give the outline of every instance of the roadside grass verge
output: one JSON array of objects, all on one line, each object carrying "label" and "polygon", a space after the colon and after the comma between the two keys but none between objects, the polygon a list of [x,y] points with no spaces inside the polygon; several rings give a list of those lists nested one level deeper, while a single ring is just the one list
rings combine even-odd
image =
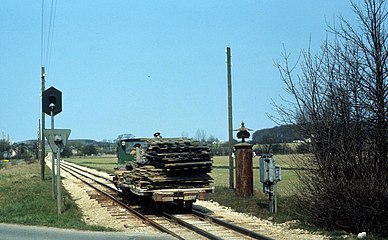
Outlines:
[{"label": "roadside grass verge", "polygon": [[[80,210],[71,199],[69,193],[62,187],[62,195],[65,200],[62,214],[57,214],[56,200],[52,200],[51,191],[51,176],[47,176],[44,182],[40,180],[40,165],[37,163],[27,164],[16,165],[9,168],[0,170],[0,222],[31,225],[40,225],[52,227],[69,228],[85,230],[103,231],[112,230],[101,226],[94,226],[86,225],[82,220],[82,214]],[[50,173],[50,169],[46,168],[46,173]]]}]

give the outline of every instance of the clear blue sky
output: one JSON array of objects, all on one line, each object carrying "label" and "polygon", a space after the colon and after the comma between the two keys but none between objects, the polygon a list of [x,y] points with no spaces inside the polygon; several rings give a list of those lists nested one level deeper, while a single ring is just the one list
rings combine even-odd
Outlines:
[{"label": "clear blue sky", "polygon": [[[232,48],[233,114],[234,128],[238,128],[242,120],[254,130],[276,126],[266,115],[275,113],[270,99],[278,102],[286,94],[277,70],[272,63],[276,59],[281,59],[283,43],[295,61],[301,49],[308,47],[310,39],[313,49],[317,49],[325,36],[326,22],[331,22],[341,13],[345,18],[354,17],[348,0],[271,0],[232,1],[228,0],[201,0],[193,1],[171,0],[155,1],[103,0],[57,0],[51,55],[42,59],[47,71],[46,89],[52,85],[63,92],[63,112],[55,116],[55,128],[72,128],[71,139],[88,138],[97,140],[112,139],[123,133],[131,133],[140,137],[152,136],[153,132],[160,131],[163,137],[189,136],[194,137],[198,128],[220,139],[228,139],[227,114],[227,90],[225,52],[227,46]],[[36,138],[41,108],[40,92],[41,82],[41,48],[42,2],[35,0],[0,0],[0,7],[0,97],[0,129],[14,141]],[[45,0],[45,39],[47,38],[51,0]],[[46,128],[50,128],[50,118],[46,116]]]}]

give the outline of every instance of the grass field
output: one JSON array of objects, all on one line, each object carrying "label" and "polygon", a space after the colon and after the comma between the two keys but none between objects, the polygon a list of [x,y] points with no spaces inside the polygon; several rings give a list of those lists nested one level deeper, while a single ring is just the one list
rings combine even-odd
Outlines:
[{"label": "grass field", "polygon": [[[230,207],[238,211],[248,213],[263,218],[273,217],[275,221],[282,222],[295,219],[295,215],[292,211],[292,207],[288,207],[293,200],[295,192],[295,187],[297,183],[297,178],[294,170],[286,170],[294,167],[291,157],[286,155],[274,156],[277,165],[283,167],[284,165],[286,169],[282,171],[282,180],[278,184],[277,192],[278,196],[278,205],[279,213],[275,215],[269,212],[268,201],[268,195],[264,194],[262,190],[263,185],[259,180],[259,157],[255,157],[253,161],[253,171],[254,193],[254,197],[244,197],[238,196],[235,191],[229,188],[229,161],[228,156],[219,156],[213,157],[213,169],[210,174],[214,180],[213,184],[215,188],[215,193],[211,194],[209,198],[218,202],[223,205]],[[117,158],[113,156],[77,158],[70,158],[65,160],[74,163],[112,173],[114,172],[113,168],[116,166]]]},{"label": "grass field", "polygon": [[[293,168],[294,165],[290,156],[286,155],[280,155],[278,156],[274,156],[277,165],[281,166],[283,168],[282,173],[282,180],[278,184],[278,191],[279,195],[283,195],[287,196],[295,194],[295,186],[297,183],[297,178],[295,172],[292,170],[286,170],[289,168]],[[116,166],[117,160],[116,156],[112,155],[107,155],[109,156],[94,157],[69,158],[65,160],[67,161],[75,163],[110,173],[114,172],[114,167]],[[213,169],[210,175],[214,178],[214,186],[219,187],[229,187],[229,160],[228,156],[217,156],[213,158]],[[253,161],[253,175],[254,189],[257,191],[262,191],[262,184],[259,180],[259,157],[255,157]]]},{"label": "grass field", "polygon": [[105,155],[107,156],[95,157],[78,157],[66,158],[65,161],[67,161],[75,163],[84,166],[92,168],[109,173],[114,173],[114,169],[117,165],[117,157],[114,155]]},{"label": "grass field", "polygon": [[[48,176],[45,181],[41,181],[40,176],[40,166],[37,162],[30,164],[26,164],[16,165],[0,170],[0,222],[34,225],[41,225],[53,227],[70,228],[89,230],[109,230],[104,227],[99,227],[86,225],[82,220],[82,213],[71,199],[65,189],[62,189],[62,195],[65,199],[64,206],[64,212],[58,216],[57,211],[56,200],[52,200],[51,191],[51,176]],[[47,167],[45,172],[49,173],[50,171]]]},{"label": "grass field", "polygon": [[[297,183],[297,178],[296,174],[294,170],[286,170],[295,167],[292,160],[290,156],[286,155],[273,156],[277,166],[282,166],[282,180],[278,184],[278,194],[287,196],[295,194],[295,186]],[[214,185],[217,186],[229,187],[229,160],[228,156],[217,156],[213,158],[213,169],[211,174],[214,180]],[[259,179],[259,157],[255,157],[253,160],[253,177],[254,189],[258,191],[262,191],[262,184]]]},{"label": "grass field", "polygon": [[[62,188],[62,194],[66,200],[65,203],[64,211],[60,216],[57,213],[56,201],[51,199],[51,183],[50,170],[46,167],[46,177],[45,181],[40,181],[40,165],[37,163],[30,164],[16,165],[9,168],[0,170],[0,222],[48,226],[66,228],[71,228],[93,230],[109,230],[103,227],[93,226],[86,225],[81,219],[81,213],[66,191]],[[228,157],[214,157],[214,167],[211,174],[214,179],[215,193],[210,195],[210,199],[220,203],[221,205],[229,207],[237,211],[251,214],[260,218],[270,218],[276,222],[283,222],[293,220],[298,220],[303,221],[297,213],[297,209],[293,208],[293,203],[296,199],[294,193],[294,185],[298,183],[295,173],[291,170],[283,170],[283,179],[278,186],[278,214],[271,214],[268,209],[268,196],[263,193],[261,184],[258,177],[259,169],[255,166],[258,166],[258,158],[254,158],[254,196],[250,197],[243,197],[238,195],[234,190],[229,188],[229,180]],[[100,157],[72,158],[65,160],[111,173],[116,165],[116,156]],[[286,156],[273,156],[279,166],[286,165],[293,167],[290,158]],[[328,233],[335,238],[341,235],[335,233],[330,232]]]}]

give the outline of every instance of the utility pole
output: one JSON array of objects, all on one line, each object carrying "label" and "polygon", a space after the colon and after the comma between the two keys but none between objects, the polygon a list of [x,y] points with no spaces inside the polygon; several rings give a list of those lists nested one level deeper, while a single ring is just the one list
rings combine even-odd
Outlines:
[{"label": "utility pole", "polygon": [[[45,179],[45,138],[44,134],[43,129],[45,129],[45,114],[42,108],[42,115],[41,122],[42,125],[40,129],[42,129],[41,134],[41,139],[40,137],[41,143],[40,145],[41,149],[40,161],[41,165],[41,180],[44,181]],[[42,87],[41,85],[42,97],[45,90],[45,69],[46,68],[42,67],[41,72],[42,70],[41,81]]]},{"label": "utility pole", "polygon": [[41,138],[40,140],[41,134],[41,123],[39,118],[38,121],[38,134],[37,138],[38,136],[37,149],[38,155],[37,155],[38,157],[36,158],[40,160],[41,158],[41,146],[40,148],[41,142]]},{"label": "utility pole", "polygon": [[230,47],[227,47],[226,51],[227,57],[227,72],[228,92],[228,117],[229,147],[229,185],[230,189],[234,189],[234,160],[232,155],[233,151],[233,131],[232,110],[232,88],[231,67],[231,51]]}]

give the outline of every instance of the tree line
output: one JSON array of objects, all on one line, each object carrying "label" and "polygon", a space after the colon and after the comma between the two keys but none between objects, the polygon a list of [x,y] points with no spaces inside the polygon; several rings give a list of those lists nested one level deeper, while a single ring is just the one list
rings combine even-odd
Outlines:
[{"label": "tree line", "polygon": [[[255,150],[257,154],[265,153],[268,151],[275,154],[280,154],[301,153],[305,152],[307,148],[304,144],[299,144],[295,147],[292,148],[285,144],[300,139],[300,135],[297,131],[297,125],[283,125],[268,129],[257,130],[253,133],[252,138],[249,142],[256,145]],[[111,154],[116,154],[116,141],[107,140],[97,141],[89,139],[80,139],[76,140],[69,140],[62,153],[61,154],[62,157],[102,155]],[[2,159],[14,158],[19,159],[38,159],[39,150],[37,140],[29,140],[12,144],[8,141],[4,140],[0,140],[0,149]],[[228,155],[228,142],[220,140],[213,135],[207,136],[206,131],[198,129],[194,138],[195,139],[207,145],[212,156],[224,156]],[[234,139],[234,143],[239,142]],[[48,150],[48,146],[46,142],[46,147]]]}]

